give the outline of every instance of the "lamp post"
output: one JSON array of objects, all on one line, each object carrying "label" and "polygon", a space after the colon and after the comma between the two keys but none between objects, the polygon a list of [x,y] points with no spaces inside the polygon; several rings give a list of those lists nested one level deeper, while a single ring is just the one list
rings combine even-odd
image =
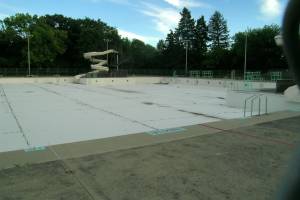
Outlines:
[{"label": "lamp post", "polygon": [[245,44],[244,59],[244,82],[246,80],[247,66],[247,55],[248,41],[248,30],[246,31]]},{"label": "lamp post", "polygon": [[117,71],[119,71],[119,54],[117,54]]},{"label": "lamp post", "polygon": [[185,73],[187,76],[188,72],[188,50],[189,40],[184,40],[184,41],[186,45],[186,56],[185,69]]},{"label": "lamp post", "polygon": [[28,76],[31,76],[31,65],[30,50],[30,36],[31,36],[29,32],[27,34],[27,48],[28,46],[27,50],[28,62]]},{"label": "lamp post", "polygon": [[[106,42],[106,49],[108,52],[109,44],[110,40],[108,39],[103,40]],[[107,53],[107,63],[108,65],[108,60],[109,56]]]}]

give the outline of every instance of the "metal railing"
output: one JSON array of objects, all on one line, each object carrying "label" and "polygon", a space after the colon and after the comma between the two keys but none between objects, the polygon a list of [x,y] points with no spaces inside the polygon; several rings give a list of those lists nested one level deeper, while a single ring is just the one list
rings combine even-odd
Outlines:
[{"label": "metal railing", "polygon": [[[258,100],[258,111],[257,115],[259,116],[263,114],[267,114],[268,114],[268,99],[267,95],[261,94],[255,94],[245,99],[244,104],[244,117],[247,117],[247,106],[249,102],[251,103],[250,106],[250,115],[251,117],[254,116],[254,109],[256,100]],[[265,105],[265,109],[264,113],[262,111],[262,104],[264,99],[265,101],[264,100]]]}]

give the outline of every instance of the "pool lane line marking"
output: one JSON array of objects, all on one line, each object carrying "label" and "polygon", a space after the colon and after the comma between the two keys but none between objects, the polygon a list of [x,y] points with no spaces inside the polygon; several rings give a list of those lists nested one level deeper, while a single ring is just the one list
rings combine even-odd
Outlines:
[{"label": "pool lane line marking", "polygon": [[153,102],[142,102],[142,104],[149,105],[153,105],[163,108],[169,108],[174,109],[179,112],[190,114],[194,116],[200,116],[213,119],[221,120],[225,120],[225,118],[221,118],[219,117],[206,114],[202,113],[195,112],[182,109],[172,106],[164,104],[157,103]]},{"label": "pool lane line marking", "polygon": [[267,142],[271,142],[277,144],[285,145],[289,147],[290,148],[295,148],[295,144],[287,142],[280,140],[264,137],[255,135],[251,135],[251,134],[245,132],[239,131],[233,129],[229,130],[224,129],[211,126],[210,126],[206,124],[199,124],[199,126],[205,126],[203,127],[214,129],[220,131],[219,133],[222,132],[224,132],[233,134],[245,137],[252,138],[263,141]]},{"label": "pool lane line marking", "polygon": [[8,106],[11,114],[15,120],[16,123],[19,129],[19,131],[22,135],[22,136],[25,141],[28,147],[29,145],[29,148],[31,144],[30,144],[29,140],[24,131],[21,125],[21,124],[18,119],[11,104],[10,103],[8,98],[5,92],[4,88],[0,83],[0,85],[2,92],[3,95],[6,103],[7,103]]},{"label": "pool lane line marking", "polygon": [[[99,94],[99,92],[90,88],[85,88],[74,86],[73,84],[70,84],[66,85],[66,86],[80,90],[84,90],[83,91],[92,93]],[[105,91],[101,91],[101,94],[105,94],[106,95],[115,97],[120,98],[120,96],[112,94],[113,93],[108,93],[107,90]]]},{"label": "pool lane line marking", "polygon": [[90,108],[90,109],[95,110],[101,111],[114,116],[117,117],[124,119],[143,126],[154,130],[159,130],[158,128],[154,127],[139,121],[132,119],[129,118],[113,112],[97,107],[94,106],[84,102],[78,99],[67,96],[60,93],[56,91],[52,90],[51,89],[40,86],[34,85],[37,87],[43,90],[48,92],[59,96],[70,100],[78,104],[79,105]]}]

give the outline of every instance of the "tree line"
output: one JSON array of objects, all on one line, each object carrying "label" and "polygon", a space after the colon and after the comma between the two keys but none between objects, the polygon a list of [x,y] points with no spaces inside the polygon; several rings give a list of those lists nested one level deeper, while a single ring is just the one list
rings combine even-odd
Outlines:
[{"label": "tree line", "polygon": [[[96,20],[87,18],[83,19],[75,19],[59,15],[50,15],[40,16],[25,14],[16,14],[16,15],[6,18],[0,22],[0,68],[13,68],[18,67],[23,68],[27,67],[28,40],[29,38],[31,61],[31,66],[40,68],[47,67],[54,68],[58,67],[79,68],[89,71],[91,63],[83,58],[83,53],[94,51],[102,51],[106,50],[108,41],[109,48],[118,50],[120,55],[120,66],[126,69],[133,68],[148,68],[152,67],[153,58],[158,53],[154,47],[136,39],[130,40],[127,38],[121,38],[116,28],[109,26],[100,20]],[[115,58],[111,55],[109,63],[116,63]]]},{"label": "tree line", "polygon": [[[121,38],[116,28],[109,26],[105,22],[88,18],[82,19],[75,19],[61,15],[47,15],[41,16],[25,14],[18,14],[6,18],[0,21],[0,68],[26,68],[27,64],[28,39],[30,42],[30,47],[31,63],[32,67],[39,68],[47,67],[50,68],[60,67],[77,68],[83,71],[89,71],[90,67],[90,63],[82,57],[83,53],[93,51],[101,51],[106,50],[107,40],[110,48],[118,50],[120,54],[120,68],[131,70],[139,69],[176,70],[184,69],[186,58],[186,49],[188,52],[188,62],[189,70],[213,69],[224,70],[235,69],[242,70],[244,61],[244,53],[246,34],[248,41],[248,65],[250,70],[259,70],[284,69],[288,67],[282,54],[282,50],[274,43],[274,37],[280,33],[280,27],[276,25],[272,25],[237,33],[230,38],[227,22],[221,13],[216,10],[207,23],[204,15],[196,20],[192,18],[191,13],[186,7],[181,12],[181,18],[176,28],[170,31],[165,39],[159,41],[156,48],[141,41],[136,39]],[[112,67],[115,62],[114,57],[110,56],[110,62]]]},{"label": "tree line", "polygon": [[186,58],[186,50],[188,50],[188,64],[190,70],[208,69],[223,70],[229,70],[234,69],[239,70],[243,70],[245,53],[246,39],[247,36],[247,61],[248,69],[253,71],[258,70],[265,71],[272,70],[287,69],[287,64],[285,59],[282,55],[282,49],[275,44],[274,37],[280,33],[280,27],[277,25],[267,25],[262,28],[251,29],[244,32],[238,32],[232,37],[229,36],[229,30],[226,21],[221,13],[217,11],[212,15],[207,23],[204,16],[196,20],[192,18],[191,13],[186,7],[181,11],[181,18],[179,22],[178,27],[170,31],[165,40],[159,40],[157,47],[160,55],[160,59],[163,66],[172,69],[183,69]]}]

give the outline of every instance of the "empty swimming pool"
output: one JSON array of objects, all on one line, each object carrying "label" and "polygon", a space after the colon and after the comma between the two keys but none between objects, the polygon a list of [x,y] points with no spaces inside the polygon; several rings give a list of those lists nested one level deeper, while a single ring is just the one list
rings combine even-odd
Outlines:
[{"label": "empty swimming pool", "polygon": [[97,86],[73,84],[69,83],[57,84],[30,83],[26,84],[0,84],[0,152],[67,143],[97,139],[143,132],[147,132],[211,122],[225,119],[238,118],[242,117],[242,110],[228,107],[225,104],[226,89],[221,88],[172,84],[145,84],[110,86]]}]

